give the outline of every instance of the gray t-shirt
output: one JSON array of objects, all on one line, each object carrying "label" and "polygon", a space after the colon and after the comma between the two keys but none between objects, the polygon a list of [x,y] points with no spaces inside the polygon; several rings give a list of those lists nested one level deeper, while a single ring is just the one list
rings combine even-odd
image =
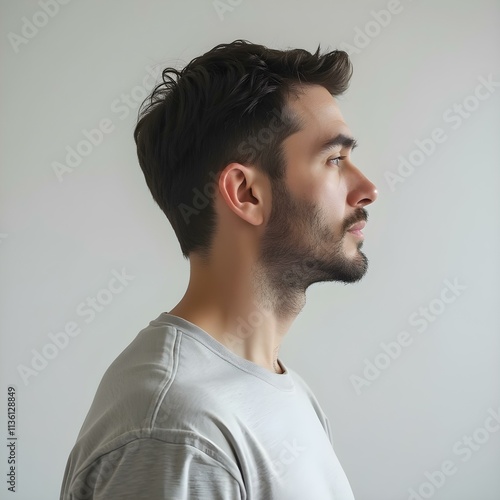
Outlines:
[{"label": "gray t-shirt", "polygon": [[67,463],[61,491],[61,500],[99,499],[198,500],[354,500],[351,487],[332,447],[329,422],[310,389],[299,375],[279,361],[285,372],[279,375],[237,355],[195,324],[174,315],[163,313],[146,327],[114,361],[104,375]]}]

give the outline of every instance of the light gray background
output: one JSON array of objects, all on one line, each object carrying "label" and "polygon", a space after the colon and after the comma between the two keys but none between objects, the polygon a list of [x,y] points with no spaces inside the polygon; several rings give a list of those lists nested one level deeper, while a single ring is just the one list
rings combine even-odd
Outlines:
[{"label": "light gray background", "polygon": [[[220,19],[212,1],[72,1],[61,7],[38,32],[15,50],[8,33],[22,34],[23,16],[32,21],[42,7],[35,1],[1,1],[1,217],[0,221],[2,436],[6,434],[6,388],[13,383],[18,391],[18,493],[8,495],[2,479],[0,498],[49,500],[57,497],[66,460],[105,369],[151,319],[172,308],[184,294],[189,272],[170,224],[152,200],[137,162],[132,134],[137,110],[135,105],[115,108],[122,95],[141,85],[149,64],[158,71],[167,65],[180,66],[219,43],[241,38],[278,48],[332,49],[359,42],[360,32],[370,32],[366,46],[351,52],[355,72],[349,92],[339,101],[345,119],[361,145],[353,154],[356,163],[378,187],[379,199],[370,207],[364,249],[370,261],[369,272],[360,283],[347,286],[329,283],[310,287],[306,305],[286,339],[279,356],[309,382],[331,421],[336,450],[358,500],[406,500],[446,459],[455,462],[456,470],[439,489],[421,491],[436,500],[492,500],[500,498],[500,432],[481,432],[489,411],[499,411],[499,272],[500,88],[496,88],[458,125],[444,117],[465,100],[474,108],[473,94],[482,76],[500,82],[500,6],[498,1],[402,0],[387,26],[378,25],[372,12],[389,8],[390,1],[232,1],[235,7]],[[84,137],[81,130],[94,128],[107,117],[115,127],[75,169],[58,180],[51,165],[65,162],[66,146],[74,148]],[[30,366],[34,350],[41,352],[50,341],[49,334],[58,332],[71,320],[82,328],[26,386],[19,374],[18,365]],[[365,358],[371,361],[404,330],[414,339],[380,375],[357,394],[350,379],[364,374]],[[383,175],[397,170],[400,155],[407,157],[439,126],[447,137],[393,192]],[[124,270],[135,279],[87,324],[77,306],[106,287],[113,270]],[[419,334],[409,317],[431,303],[435,309],[446,279],[467,287]],[[466,462],[454,450],[457,442],[472,434],[484,441]],[[3,478],[6,470],[5,440],[0,458]]]}]

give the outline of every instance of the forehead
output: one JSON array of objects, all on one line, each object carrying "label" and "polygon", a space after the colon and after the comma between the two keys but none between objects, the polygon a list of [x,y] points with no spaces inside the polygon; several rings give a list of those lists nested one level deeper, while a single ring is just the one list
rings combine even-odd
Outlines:
[{"label": "forehead", "polygon": [[330,138],[335,136],[340,133],[350,137],[351,133],[346,123],[336,100],[328,91],[327,89],[319,85],[308,85],[301,88],[302,92],[297,97],[293,96],[288,101],[288,108],[294,113],[301,125],[301,130],[287,137],[283,143],[285,149],[300,150],[311,157],[323,143]]}]

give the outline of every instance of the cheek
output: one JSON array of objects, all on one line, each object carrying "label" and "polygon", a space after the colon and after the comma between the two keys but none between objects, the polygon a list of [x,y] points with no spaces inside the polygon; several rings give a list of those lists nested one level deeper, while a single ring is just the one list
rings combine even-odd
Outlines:
[{"label": "cheek", "polygon": [[342,222],[344,218],[347,192],[344,185],[337,179],[332,179],[322,183],[317,189],[316,196],[317,201],[322,207],[329,220],[333,220]]},{"label": "cheek", "polygon": [[320,176],[308,175],[295,178],[290,184],[295,194],[316,203],[334,205],[345,201],[347,192],[341,179],[337,175],[327,176]]},{"label": "cheek", "polygon": [[301,199],[305,201],[314,202],[319,199],[319,192],[318,194],[319,185],[311,175],[306,175],[303,174],[299,175],[291,176],[287,179],[288,189],[295,199]]},{"label": "cheek", "polygon": [[[315,168],[289,168],[286,180],[289,190],[293,197],[319,206],[324,214],[326,221],[338,225],[343,222],[346,204],[347,190],[344,182],[338,171],[330,171],[320,165]],[[334,169],[337,167],[330,167]]]}]

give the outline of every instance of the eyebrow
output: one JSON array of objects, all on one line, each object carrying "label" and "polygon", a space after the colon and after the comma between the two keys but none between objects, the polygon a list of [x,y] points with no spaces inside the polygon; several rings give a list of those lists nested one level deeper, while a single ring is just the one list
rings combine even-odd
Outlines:
[{"label": "eyebrow", "polygon": [[319,156],[336,147],[340,145],[346,148],[353,150],[358,146],[358,142],[355,138],[347,136],[343,134],[339,134],[327,140],[320,144],[316,154]]}]

